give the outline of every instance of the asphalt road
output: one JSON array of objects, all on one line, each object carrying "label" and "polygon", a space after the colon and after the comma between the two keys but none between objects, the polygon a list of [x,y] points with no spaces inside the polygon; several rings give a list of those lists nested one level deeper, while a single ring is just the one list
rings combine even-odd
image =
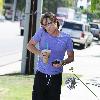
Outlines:
[{"label": "asphalt road", "polygon": [[18,22],[14,22],[7,21],[3,22],[0,22],[0,75],[11,73],[18,72],[20,72],[21,68],[21,61],[20,61],[22,58],[22,54],[23,42],[23,38],[24,37],[20,36],[20,23]]}]

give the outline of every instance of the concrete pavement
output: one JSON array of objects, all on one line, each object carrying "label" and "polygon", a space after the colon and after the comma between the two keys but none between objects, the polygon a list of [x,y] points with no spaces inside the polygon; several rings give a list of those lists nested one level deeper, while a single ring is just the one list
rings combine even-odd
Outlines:
[{"label": "concrete pavement", "polygon": [[21,53],[17,52],[15,52],[11,54],[10,53],[5,55],[6,56],[1,56],[0,59],[0,75],[10,74],[13,73],[17,73],[21,71]]},{"label": "concrete pavement", "polygon": [[91,73],[93,74],[87,73],[86,74],[84,70],[82,73],[82,75],[80,70],[79,72],[73,70],[73,73],[70,69],[69,71],[70,66],[64,66],[64,70],[63,73],[69,73],[77,75],[77,74],[80,75],[81,75],[83,76],[79,78],[80,80],[75,81],[77,82],[76,85],[78,86],[75,86],[75,89],[71,89],[71,91],[67,86],[69,85],[65,84],[62,88],[61,93],[61,100],[100,100],[100,92],[99,94],[100,90],[100,76],[99,78],[100,74],[96,73],[98,74],[94,73],[96,74]]},{"label": "concrete pavement", "polygon": [[63,87],[62,86],[61,100],[100,100],[100,95],[99,90],[100,92],[100,86],[99,88],[95,86],[90,85],[86,85],[97,95],[97,97],[92,93],[80,82],[81,83],[78,83],[75,89],[71,90],[68,89],[66,85]]},{"label": "concrete pavement", "polygon": [[[82,81],[78,80],[78,83],[76,83],[77,87],[76,85],[75,89],[71,89],[71,90],[68,88],[66,84],[62,87],[61,92],[61,100],[100,100],[100,84],[97,85],[97,83],[93,84],[94,83],[89,80],[93,80],[93,78],[91,79],[87,79],[87,77],[83,77],[79,79],[82,79],[80,80]],[[85,85],[82,83],[83,81],[85,84]]]},{"label": "concrete pavement", "polygon": [[5,65],[1,67],[0,68],[0,75],[4,75],[8,74],[17,73],[21,71],[21,61],[15,61],[10,64]]}]

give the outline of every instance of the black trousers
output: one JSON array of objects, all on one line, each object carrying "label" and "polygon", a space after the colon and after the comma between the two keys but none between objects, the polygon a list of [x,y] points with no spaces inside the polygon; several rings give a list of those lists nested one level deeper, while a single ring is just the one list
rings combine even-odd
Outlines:
[{"label": "black trousers", "polygon": [[44,74],[38,71],[37,71],[35,76],[33,88],[32,95],[32,100],[60,100],[61,89],[62,79],[62,73],[55,75],[50,75],[52,76]]}]

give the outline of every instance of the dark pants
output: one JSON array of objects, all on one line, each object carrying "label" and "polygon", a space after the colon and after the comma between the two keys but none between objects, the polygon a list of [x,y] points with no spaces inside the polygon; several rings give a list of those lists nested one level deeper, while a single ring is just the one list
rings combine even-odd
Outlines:
[{"label": "dark pants", "polygon": [[62,79],[62,74],[61,73],[56,75],[52,75],[52,76],[44,74],[38,71],[37,71],[35,76],[33,89],[32,94],[32,100],[60,100],[61,89]]}]

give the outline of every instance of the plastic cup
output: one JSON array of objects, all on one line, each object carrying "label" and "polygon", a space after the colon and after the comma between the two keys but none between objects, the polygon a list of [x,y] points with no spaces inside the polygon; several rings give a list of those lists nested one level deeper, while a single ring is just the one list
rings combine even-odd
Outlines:
[{"label": "plastic cup", "polygon": [[49,55],[50,57],[51,50],[45,49],[43,51],[42,49],[42,54],[43,58],[42,56],[43,63],[48,63]]}]

